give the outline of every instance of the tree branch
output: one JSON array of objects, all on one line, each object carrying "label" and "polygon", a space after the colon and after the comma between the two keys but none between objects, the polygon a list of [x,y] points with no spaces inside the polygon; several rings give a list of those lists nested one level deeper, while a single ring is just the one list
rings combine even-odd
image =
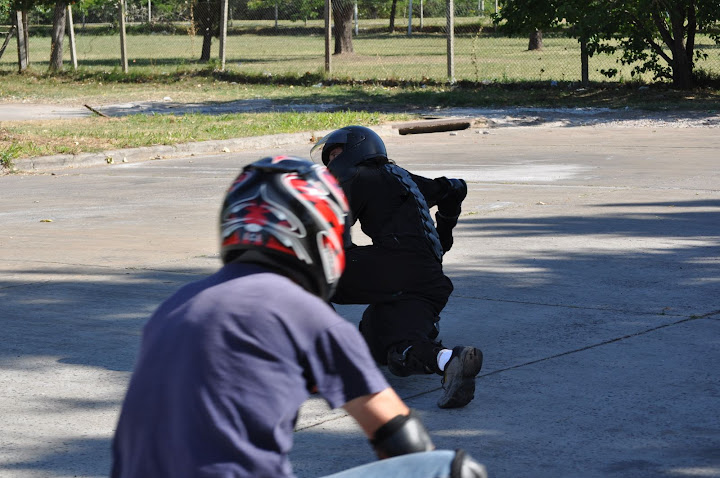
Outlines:
[{"label": "tree branch", "polygon": [[661,5],[662,2],[658,0],[652,0],[653,8],[650,12],[650,15],[664,42],[670,47],[673,42],[673,38],[669,30],[675,26],[673,25],[668,25],[662,12],[665,10],[669,12],[674,8],[673,6]]},{"label": "tree branch", "polygon": [[[653,51],[663,58],[667,62],[671,65],[672,59],[663,51],[662,47],[655,42],[651,31],[650,31],[645,27],[645,23],[637,16],[632,12],[625,10],[625,12],[629,17],[634,25],[641,31],[642,35],[645,39],[645,41],[650,47]],[[651,20],[655,21],[654,20],[651,13]]]},{"label": "tree branch", "polygon": [[[672,51],[674,51],[673,47],[674,41],[673,37],[668,28],[661,11],[658,10],[657,1],[653,1],[654,7],[650,12],[650,16],[655,25],[658,30],[663,41],[670,49]],[[652,41],[650,45],[653,50],[665,60],[668,64],[672,64],[672,58],[666,54],[662,48],[656,42]]]}]

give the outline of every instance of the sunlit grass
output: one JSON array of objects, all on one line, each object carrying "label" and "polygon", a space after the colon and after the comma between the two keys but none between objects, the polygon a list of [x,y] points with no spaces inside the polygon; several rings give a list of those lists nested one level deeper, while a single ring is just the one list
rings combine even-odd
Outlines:
[{"label": "sunlit grass", "polygon": [[[542,51],[527,51],[528,38],[511,38],[482,33],[456,35],[454,80],[507,82],[528,81],[580,81],[580,45],[575,39],[553,36],[546,37]],[[355,54],[332,57],[330,77],[364,79],[432,79],[436,81],[448,81],[446,37],[441,33],[425,33],[417,31],[411,36],[399,33],[361,33],[353,39]],[[324,37],[318,34],[272,35],[246,34],[228,36],[226,47],[226,70],[241,74],[286,75],[324,72]],[[198,62],[202,46],[202,36],[158,33],[127,36],[127,52],[130,71],[157,74],[172,74],[181,69],[203,69],[206,65]],[[103,71],[121,69],[119,35],[90,35],[77,28],[76,45],[79,67]],[[590,59],[590,81],[605,81],[602,70],[616,68],[620,71],[613,81],[628,81],[632,79],[630,67],[619,64],[616,57],[597,55]],[[47,69],[50,47],[50,38],[31,36],[29,46],[31,67],[39,71]],[[0,71],[15,71],[17,57],[7,52],[0,60]],[[720,59],[713,55],[700,66],[709,71],[720,73]],[[211,51],[212,59],[219,57],[219,41],[214,38]],[[698,45],[713,46],[711,39],[701,35],[697,39]],[[71,68],[69,46],[64,47],[65,68]],[[643,81],[651,81],[651,76],[642,76]]]},{"label": "sunlit grass", "polygon": [[7,166],[13,159],[56,154],[73,154],[124,148],[238,138],[274,134],[327,130],[350,124],[375,125],[390,121],[405,120],[411,117],[405,114],[387,114],[345,111],[333,113],[254,113],[215,115],[136,115],[118,118],[95,117],[67,120],[13,122],[0,122],[0,162]]}]

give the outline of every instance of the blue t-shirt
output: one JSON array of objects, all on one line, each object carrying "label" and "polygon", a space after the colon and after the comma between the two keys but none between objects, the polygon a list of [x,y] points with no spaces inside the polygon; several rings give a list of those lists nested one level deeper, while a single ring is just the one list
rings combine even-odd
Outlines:
[{"label": "blue t-shirt", "polygon": [[299,407],[309,397],[308,386],[316,383],[318,392],[334,409],[355,398],[384,390],[389,385],[373,361],[364,340],[354,326],[335,313],[330,306],[285,277],[254,265],[231,263],[206,279],[185,286],[160,306],[145,326],[140,354],[124,401],[113,444],[113,477],[255,477],[293,477],[288,458]]}]

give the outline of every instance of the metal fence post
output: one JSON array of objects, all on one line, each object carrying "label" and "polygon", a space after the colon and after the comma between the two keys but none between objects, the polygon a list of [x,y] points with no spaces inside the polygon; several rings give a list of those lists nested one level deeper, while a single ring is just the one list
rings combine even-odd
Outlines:
[{"label": "metal fence post", "polygon": [[358,9],[357,0],[355,0],[354,5],[353,16],[354,14],[354,30],[355,36],[358,36],[359,32],[359,14]]},{"label": "metal fence post", "polygon": [[126,15],[125,10],[125,0],[119,0],[120,41],[121,43],[121,64],[123,73],[128,73],[127,45],[126,38],[126,26],[125,19]]},{"label": "metal fence post", "polygon": [[447,0],[447,23],[446,27],[447,31],[447,72],[449,83],[455,83],[455,72],[454,57],[455,53],[454,46],[454,0]]},{"label": "metal fence post", "polygon": [[23,20],[22,11],[17,10],[15,13],[13,18],[16,27],[18,52],[18,68],[19,72],[25,71],[28,67],[28,45],[26,39],[27,37]]},{"label": "metal fence post", "polygon": [[23,32],[25,48],[25,54],[26,66],[29,66],[29,23],[28,12],[24,8],[21,12],[21,15],[23,27]]},{"label": "metal fence post", "polygon": [[74,69],[77,70],[78,64],[77,58],[76,43],[75,38],[74,25],[72,13],[72,7],[70,3],[67,6],[67,26],[66,24],[69,40],[69,44],[71,60]]},{"label": "metal fence post", "polygon": [[222,0],[221,7],[221,29],[219,43],[219,50],[221,66],[220,65],[220,70],[225,71],[226,57],[227,29],[228,19],[228,10],[229,4],[228,0]]},{"label": "metal fence post", "polygon": [[330,75],[331,71],[331,28],[332,4],[331,0],[325,0],[324,22],[325,24],[325,73]]},{"label": "metal fence post", "polygon": [[412,35],[412,16],[413,0],[409,0],[408,9],[408,26],[407,35],[410,36]]}]

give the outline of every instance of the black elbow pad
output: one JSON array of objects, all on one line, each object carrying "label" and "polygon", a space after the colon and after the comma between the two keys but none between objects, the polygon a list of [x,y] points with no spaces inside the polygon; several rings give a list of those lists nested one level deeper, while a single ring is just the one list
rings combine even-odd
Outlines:
[{"label": "black elbow pad", "polygon": [[429,451],[436,449],[435,448],[427,431],[421,421],[411,413],[408,415],[398,415],[377,430],[374,438],[370,441],[378,457],[382,459],[411,453]]}]

